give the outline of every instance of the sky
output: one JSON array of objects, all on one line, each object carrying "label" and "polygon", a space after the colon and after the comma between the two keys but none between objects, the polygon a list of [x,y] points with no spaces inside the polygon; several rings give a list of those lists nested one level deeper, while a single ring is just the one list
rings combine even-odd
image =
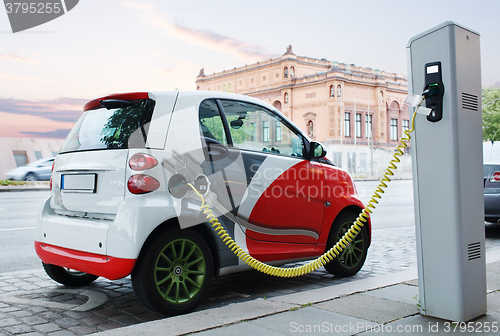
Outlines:
[{"label": "sky", "polygon": [[0,137],[33,137],[64,138],[81,113],[83,105],[89,100],[112,93],[141,91],[194,90],[196,77],[203,66],[207,74],[281,56],[291,44],[296,55],[358,65],[406,75],[406,45],[412,37],[447,20],[451,20],[479,33],[481,37],[482,84],[486,87],[500,83],[500,0],[438,0],[423,2],[400,0],[332,0],[298,1],[182,0],[80,0],[76,7],[61,17],[37,27],[14,34],[11,29],[5,8],[0,7]]}]

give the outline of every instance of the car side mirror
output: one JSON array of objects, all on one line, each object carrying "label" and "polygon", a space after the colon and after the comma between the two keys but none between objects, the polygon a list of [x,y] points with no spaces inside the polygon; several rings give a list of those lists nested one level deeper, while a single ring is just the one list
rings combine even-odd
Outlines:
[{"label": "car side mirror", "polygon": [[321,143],[312,141],[310,144],[310,150],[311,158],[320,158],[326,156],[327,152]]}]

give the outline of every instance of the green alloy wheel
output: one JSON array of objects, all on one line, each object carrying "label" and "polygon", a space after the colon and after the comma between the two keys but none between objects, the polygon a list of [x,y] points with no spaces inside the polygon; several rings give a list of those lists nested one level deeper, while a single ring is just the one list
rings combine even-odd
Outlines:
[{"label": "green alloy wheel", "polygon": [[[343,250],[341,254],[324,266],[327,271],[335,276],[344,277],[355,275],[362,267],[366,259],[368,246],[368,236],[366,227],[362,227],[362,229],[351,243]],[[357,218],[357,215],[349,212],[341,215],[337,218],[332,226],[327,244],[327,251],[338,242],[350,228]]]},{"label": "green alloy wheel", "polygon": [[146,307],[166,315],[174,315],[186,313],[192,311],[206,295],[211,281],[213,269],[212,258],[209,247],[202,237],[194,231],[186,230],[171,230],[165,231],[152,241],[148,241],[132,275],[134,289],[138,297]]}]

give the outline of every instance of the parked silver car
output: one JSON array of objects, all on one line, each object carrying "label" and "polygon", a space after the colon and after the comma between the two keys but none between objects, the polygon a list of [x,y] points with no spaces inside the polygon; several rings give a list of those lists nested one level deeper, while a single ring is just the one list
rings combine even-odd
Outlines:
[{"label": "parked silver car", "polygon": [[51,172],[53,163],[55,158],[51,157],[52,158],[47,158],[41,159],[23,166],[15,168],[11,170],[6,173],[6,178],[10,180],[30,181],[45,180],[49,180],[51,176]]}]

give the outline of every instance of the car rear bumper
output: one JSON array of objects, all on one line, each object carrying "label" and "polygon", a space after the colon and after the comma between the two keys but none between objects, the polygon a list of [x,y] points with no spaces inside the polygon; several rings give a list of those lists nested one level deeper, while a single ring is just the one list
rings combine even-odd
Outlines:
[{"label": "car rear bumper", "polygon": [[44,263],[51,264],[95,275],[104,277],[110,280],[115,280],[125,277],[131,273],[136,263],[136,259],[129,259],[119,258],[79,251],[35,241],[35,250],[37,254]]},{"label": "car rear bumper", "polygon": [[486,220],[495,222],[499,220],[500,218],[500,194],[484,194],[485,217]]}]

